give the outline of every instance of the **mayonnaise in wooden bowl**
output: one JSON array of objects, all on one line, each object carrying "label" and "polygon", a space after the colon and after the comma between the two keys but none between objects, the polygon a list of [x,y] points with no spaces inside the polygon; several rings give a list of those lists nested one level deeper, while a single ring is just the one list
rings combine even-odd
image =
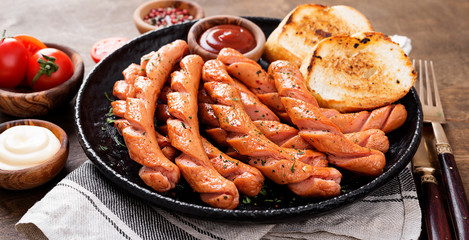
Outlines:
[{"label": "mayonnaise in wooden bowl", "polygon": [[68,156],[68,138],[65,132],[55,124],[41,120],[27,119],[13,121],[0,124],[0,188],[18,190],[34,188],[47,182],[57,175],[64,166]]}]

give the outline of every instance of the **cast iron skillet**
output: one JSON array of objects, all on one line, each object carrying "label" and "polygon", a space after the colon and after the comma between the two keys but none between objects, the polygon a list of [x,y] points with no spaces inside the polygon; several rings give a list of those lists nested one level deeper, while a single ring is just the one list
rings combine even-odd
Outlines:
[{"label": "cast iron skillet", "polygon": [[[110,105],[109,97],[112,98],[112,88],[115,81],[123,79],[122,72],[130,63],[140,63],[140,57],[176,39],[186,39],[187,33],[193,22],[189,22],[150,32],[136,38],[101,61],[89,74],[78,92],[75,109],[76,113],[75,118],[79,141],[86,154],[107,178],[136,196],[146,200],[150,203],[166,209],[190,216],[225,221],[264,222],[279,222],[309,216],[317,216],[342,207],[362,198],[393,178],[407,165],[414,154],[419,143],[422,129],[422,109],[414,88],[399,102],[405,105],[408,112],[408,119],[402,127],[388,134],[390,142],[390,148],[386,156],[387,162],[383,174],[375,178],[361,177],[339,169],[343,174],[341,195],[330,199],[305,199],[293,195],[286,187],[277,185],[267,180],[263,192],[254,198],[240,197],[240,204],[236,210],[226,210],[213,208],[204,204],[183,179],[174,190],[163,194],[157,193],[145,185],[138,175],[139,165],[130,159],[123,140],[112,124],[108,123]],[[247,17],[262,28],[267,37],[279,25],[280,19],[254,17]]]}]

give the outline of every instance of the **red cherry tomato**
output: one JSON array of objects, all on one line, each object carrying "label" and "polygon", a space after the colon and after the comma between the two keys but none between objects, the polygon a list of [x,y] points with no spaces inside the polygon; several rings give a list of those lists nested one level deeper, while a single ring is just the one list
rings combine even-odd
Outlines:
[{"label": "red cherry tomato", "polygon": [[93,60],[97,63],[102,59],[111,53],[125,44],[129,41],[129,39],[122,37],[112,37],[114,38],[109,38],[101,40],[97,42],[93,45],[91,49],[90,54]]},{"label": "red cherry tomato", "polygon": [[34,37],[27,35],[18,35],[14,37],[14,38],[22,43],[29,53],[29,55],[30,57],[39,50],[47,47],[44,43]]},{"label": "red cherry tomato", "polygon": [[24,46],[20,42],[13,38],[3,38],[0,43],[0,88],[13,88],[19,85],[22,81],[26,75],[28,64],[28,53]]},{"label": "red cherry tomato", "polygon": [[52,88],[59,85],[64,82],[68,80],[73,74],[74,70],[73,64],[69,56],[60,50],[53,48],[46,48],[38,51],[30,58],[29,63],[27,74],[27,79],[29,86],[31,86],[34,91],[40,91]]}]

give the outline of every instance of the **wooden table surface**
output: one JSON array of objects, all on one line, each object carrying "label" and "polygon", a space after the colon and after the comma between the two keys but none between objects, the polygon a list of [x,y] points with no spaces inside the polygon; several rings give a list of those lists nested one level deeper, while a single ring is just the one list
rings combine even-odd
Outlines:
[{"label": "wooden table surface", "polygon": [[[410,58],[433,60],[443,103],[448,122],[444,127],[453,150],[467,194],[469,191],[469,130],[469,78],[469,0],[428,0],[414,1],[404,0],[382,1],[365,0],[357,1],[318,1],[313,2],[326,5],[348,5],[357,9],[367,16],[375,30],[390,35],[396,34],[408,36],[412,41],[413,48]],[[79,51],[85,61],[85,77],[95,65],[88,54],[93,43],[103,38],[115,36],[123,36],[133,38],[139,35],[132,22],[132,12],[143,0],[110,1],[74,0],[67,1],[51,0],[36,1],[20,0],[7,0],[2,2],[2,13],[0,17],[1,29],[7,29],[7,35],[28,34],[35,36],[43,41],[64,44]],[[55,112],[41,118],[55,123],[63,128],[70,137],[70,154],[65,169],[52,182],[32,190],[20,191],[0,190],[0,239],[21,239],[13,226],[32,205],[43,197],[55,184],[87,159],[77,139],[74,122],[74,102],[71,103]],[[239,0],[235,1],[223,0],[199,0],[207,15],[228,14],[246,16],[261,16],[282,18],[298,4],[309,3],[311,1],[285,0]],[[16,119],[0,113],[0,122]]]}]

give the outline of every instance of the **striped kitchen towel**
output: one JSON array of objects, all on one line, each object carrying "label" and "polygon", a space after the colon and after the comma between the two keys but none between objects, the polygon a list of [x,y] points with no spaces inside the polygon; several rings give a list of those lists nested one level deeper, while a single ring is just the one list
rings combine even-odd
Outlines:
[{"label": "striped kitchen towel", "polygon": [[390,239],[418,239],[421,231],[421,214],[415,187],[410,169],[406,168],[387,184],[363,199],[329,214],[293,223],[265,224],[223,223],[193,218],[158,208],[139,198],[135,197],[105,178],[93,163],[87,161],[64,179],[28,211],[16,225],[18,232],[29,239],[161,239],[169,240],[200,239]]}]

